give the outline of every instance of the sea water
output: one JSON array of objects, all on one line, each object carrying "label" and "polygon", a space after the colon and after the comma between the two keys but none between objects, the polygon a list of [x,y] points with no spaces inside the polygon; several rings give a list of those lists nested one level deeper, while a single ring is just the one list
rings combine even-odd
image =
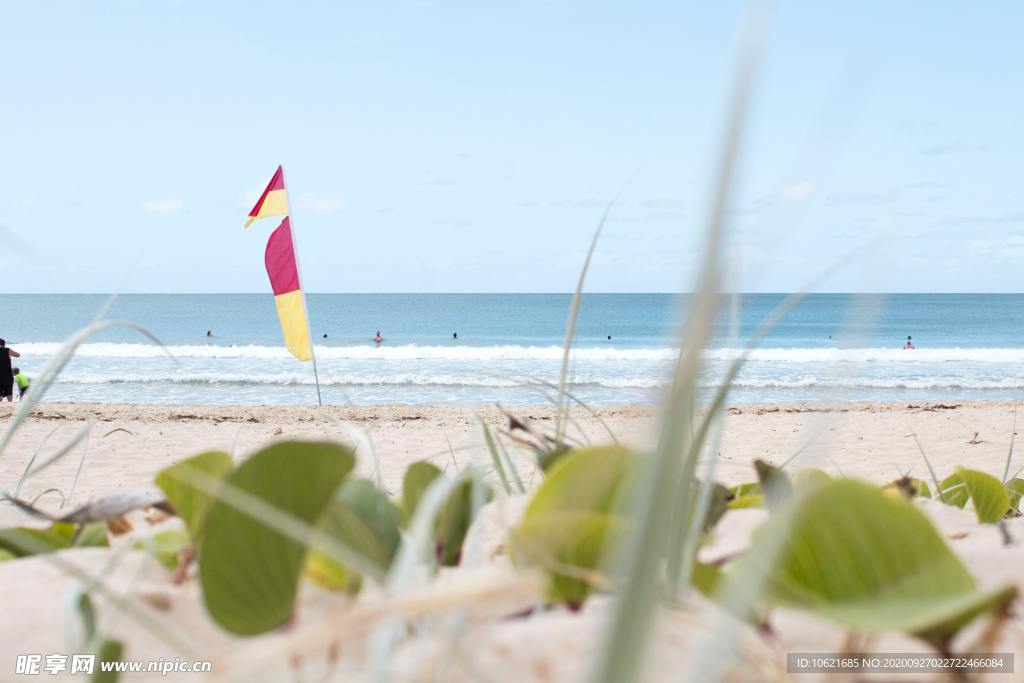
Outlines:
[{"label": "sea water", "polygon": [[[730,402],[743,403],[1016,399],[1024,388],[1024,295],[909,294],[880,296],[821,294],[809,296],[765,333],[731,389]],[[548,402],[559,376],[570,294],[311,294],[308,303],[324,402],[335,404],[536,404]],[[295,360],[284,350],[272,298],[267,294],[137,295],[118,296],[104,316],[141,324],[161,340],[162,348],[129,328],[108,329],[86,340],[47,395],[47,400],[72,401],[233,404],[308,404],[315,401],[313,366]],[[570,361],[569,390],[580,400],[593,405],[654,402],[662,396],[676,355],[686,298],[667,294],[585,294]],[[32,378],[72,332],[92,322],[109,298],[101,295],[0,295],[0,335],[23,356],[15,362]],[[786,294],[724,296],[700,382],[705,399]],[[916,349],[902,349],[909,334]],[[385,341],[378,345],[372,340],[379,329]]]}]

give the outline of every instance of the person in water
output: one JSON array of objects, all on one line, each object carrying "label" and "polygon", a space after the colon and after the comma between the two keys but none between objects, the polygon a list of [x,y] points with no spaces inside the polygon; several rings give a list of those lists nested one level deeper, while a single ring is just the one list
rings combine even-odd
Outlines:
[{"label": "person in water", "polygon": [[912,342],[911,336],[908,335],[906,342],[903,348],[904,349],[915,349],[915,347]]},{"label": "person in water", "polygon": [[209,338],[213,337],[213,335],[212,330],[207,330],[207,331],[205,336]]},{"label": "person in water", "polygon": [[453,332],[453,340],[457,340],[458,339],[458,335],[457,332]]},{"label": "person in water", "polygon": [[376,334],[374,340],[376,344],[379,344],[383,342],[383,338],[379,329],[378,331],[377,329]]},{"label": "person in water", "polygon": [[322,338],[327,339],[328,337],[329,336],[325,333],[324,333]]},{"label": "person in water", "polygon": [[23,399],[29,388],[30,382],[28,378],[20,372],[20,368],[16,367],[13,370],[14,380],[19,389],[19,400]]},{"label": "person in water", "polygon": [[19,353],[13,349],[7,347],[4,339],[0,339],[0,403],[5,398],[13,404],[13,396],[14,374],[12,369],[11,360],[12,357],[20,357]]}]

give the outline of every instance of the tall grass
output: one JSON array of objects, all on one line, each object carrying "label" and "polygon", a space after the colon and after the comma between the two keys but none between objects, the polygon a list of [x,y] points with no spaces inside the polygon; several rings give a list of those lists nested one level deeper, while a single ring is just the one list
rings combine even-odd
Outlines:
[{"label": "tall grass", "polygon": [[757,55],[755,35],[752,30],[745,39],[720,152],[716,180],[705,228],[705,248],[695,291],[689,302],[680,349],[669,394],[665,402],[657,447],[644,472],[636,496],[637,505],[634,511],[636,530],[629,538],[622,552],[622,589],[615,601],[614,614],[604,640],[595,676],[598,683],[614,683],[637,680],[641,674],[661,590],[661,560],[673,534],[686,533],[672,526],[672,512],[677,499],[691,496],[697,457],[700,445],[693,433],[703,350],[711,338],[718,310],[722,251],[735,174]]}]

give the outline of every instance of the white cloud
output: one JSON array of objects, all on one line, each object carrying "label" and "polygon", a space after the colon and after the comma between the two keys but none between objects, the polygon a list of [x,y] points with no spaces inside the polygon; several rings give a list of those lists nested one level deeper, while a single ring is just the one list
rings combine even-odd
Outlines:
[{"label": "white cloud", "polygon": [[920,152],[925,155],[935,156],[941,155],[969,153],[989,150],[989,143],[980,140],[969,138],[964,138],[958,140],[926,146],[921,148]]},{"label": "white cloud", "polygon": [[802,200],[808,197],[811,193],[813,189],[813,184],[810,180],[806,180],[787,186],[782,191],[782,199],[793,202]]},{"label": "white cloud", "polygon": [[309,193],[305,193],[298,195],[296,202],[297,208],[303,211],[307,211],[321,213],[332,213],[345,208],[345,203],[343,200],[319,197]]},{"label": "white cloud", "polygon": [[164,199],[160,200],[152,200],[144,202],[143,207],[147,212],[163,214],[170,214],[179,212],[185,208],[185,204],[183,200],[179,199]]}]

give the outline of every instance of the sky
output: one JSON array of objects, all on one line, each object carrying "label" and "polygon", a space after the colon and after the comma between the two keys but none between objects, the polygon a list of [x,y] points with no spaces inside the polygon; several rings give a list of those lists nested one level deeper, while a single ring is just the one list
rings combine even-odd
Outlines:
[{"label": "sky", "polygon": [[[242,229],[244,218],[278,164],[284,163],[305,290],[316,292],[561,292],[573,290],[589,241],[607,203],[617,196],[587,278],[587,291],[684,292],[693,286],[748,3],[734,2],[521,2],[208,2],[6,3],[0,60],[0,292],[269,292],[262,256],[273,218]],[[1024,61],[1018,40],[1024,9],[1019,3],[766,2],[763,43],[728,221],[729,290],[795,292],[829,271],[818,290],[852,292],[1020,292],[1024,262],[1024,191],[1021,180]]]}]

